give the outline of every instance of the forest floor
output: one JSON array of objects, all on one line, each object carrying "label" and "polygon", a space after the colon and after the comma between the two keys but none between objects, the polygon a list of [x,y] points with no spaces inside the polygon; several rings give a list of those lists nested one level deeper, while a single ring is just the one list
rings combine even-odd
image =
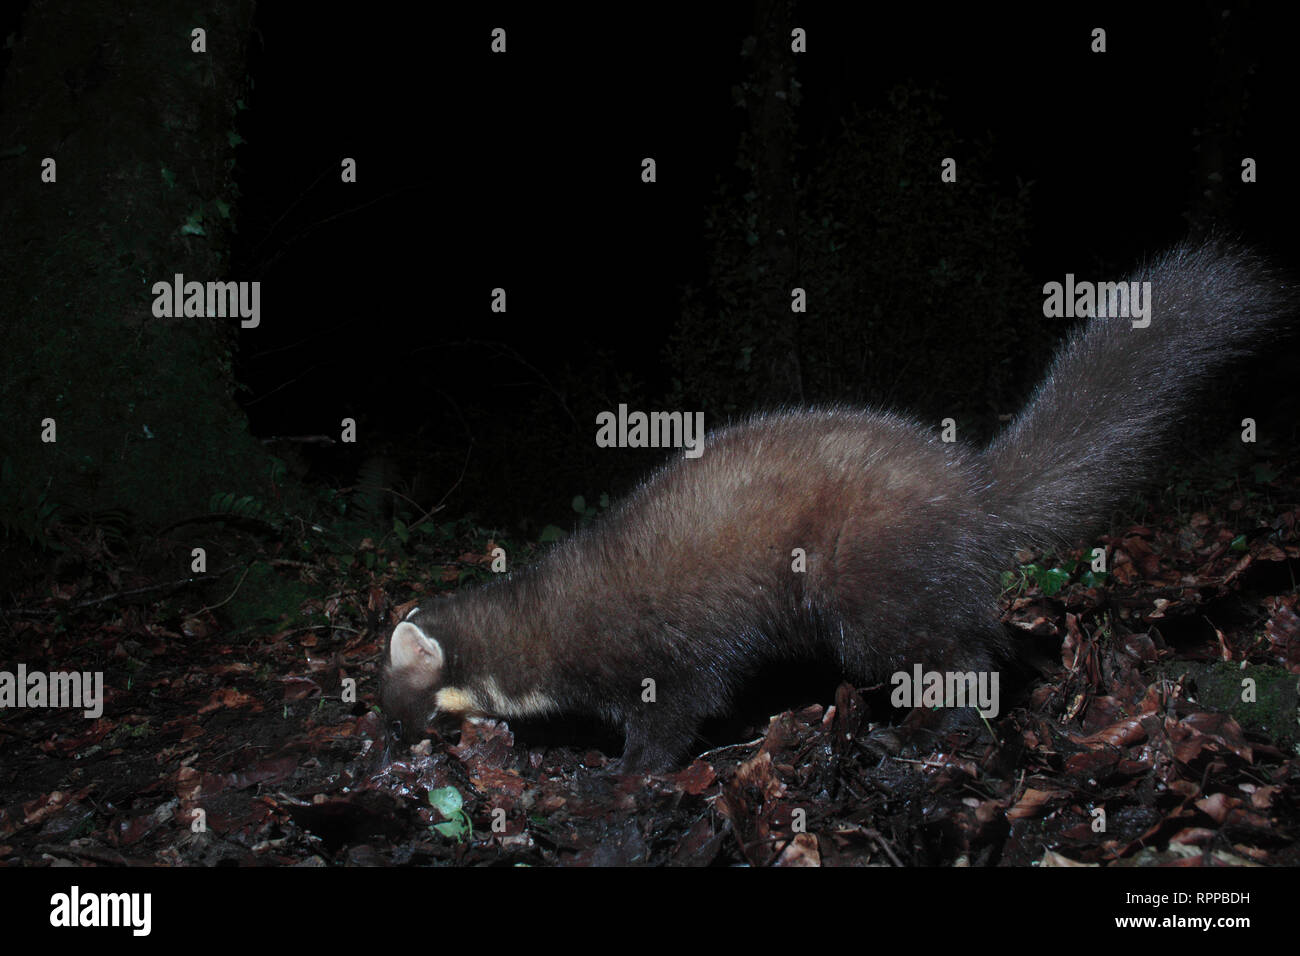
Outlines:
[{"label": "forest floor", "polygon": [[[619,775],[610,767],[619,743],[571,746],[567,727],[514,727],[492,720],[467,721],[413,749],[387,747],[375,700],[385,636],[419,593],[442,590],[487,567],[492,542],[443,541],[441,563],[423,578],[371,540],[354,555],[285,558],[284,542],[225,544],[225,553],[257,554],[198,593],[181,583],[171,589],[147,552],[124,555],[91,534],[65,538],[62,563],[11,596],[0,616],[0,669],[20,695],[19,670],[103,673],[102,713],[42,706],[29,695],[0,709],[0,865],[672,864],[691,865],[1147,865],[1300,864],[1300,760],[1296,749],[1300,630],[1295,578],[1300,565],[1300,512],[1227,499],[1218,508],[1131,528],[1104,541],[1110,573],[1104,580],[1072,566],[1023,565],[1002,596],[1003,623],[1017,635],[1026,663],[1004,674],[1000,713],[963,729],[935,730],[931,713],[918,708],[900,721],[886,687],[827,686],[821,703],[791,700],[771,719],[731,725],[710,751],[665,775]],[[176,544],[163,537],[149,545],[155,556]],[[288,597],[296,611],[274,612]]]}]

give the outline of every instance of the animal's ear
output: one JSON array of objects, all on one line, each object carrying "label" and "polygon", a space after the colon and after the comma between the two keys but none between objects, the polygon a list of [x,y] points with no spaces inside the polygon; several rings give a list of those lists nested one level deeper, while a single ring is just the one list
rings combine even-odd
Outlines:
[{"label": "animal's ear", "polygon": [[444,660],[443,648],[436,639],[430,637],[416,625],[408,621],[402,621],[394,631],[389,642],[389,660],[391,669],[402,675],[405,680],[416,686],[432,686],[439,682]]}]

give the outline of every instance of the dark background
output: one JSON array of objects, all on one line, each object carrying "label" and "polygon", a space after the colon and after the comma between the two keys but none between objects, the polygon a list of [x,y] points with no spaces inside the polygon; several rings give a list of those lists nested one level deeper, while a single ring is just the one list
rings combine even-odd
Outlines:
[{"label": "dark background", "polygon": [[[682,309],[682,289],[711,281],[704,215],[721,182],[740,192],[752,185],[736,159],[748,119],[731,92],[754,71],[741,45],[756,29],[754,9],[733,3],[656,16],[499,12],[337,25],[262,6],[256,92],[238,172],[246,198],[234,274],[262,277],[270,319],[241,343],[241,374],[252,390],[247,409],[259,435],[332,431],[344,411],[400,444],[415,440],[438,471],[420,486],[425,494],[451,485],[469,453],[469,471],[455,495],[494,521],[541,511],[559,520],[573,494],[620,490],[656,454],[607,452],[593,458],[594,412],[625,400],[633,408],[661,408],[675,371],[665,351]],[[886,22],[874,13],[811,4],[793,18],[808,31],[809,54],[793,58],[803,98],[795,113],[805,170],[831,148],[851,110],[879,107],[898,84],[937,94],[964,190],[965,144],[987,136],[993,145],[983,176],[990,189],[1014,198],[1017,183],[1032,183],[1018,257],[1030,281],[1011,301],[1035,322],[1042,282],[1066,273],[1116,277],[1205,221],[1221,224],[1293,262],[1297,181],[1287,168],[1297,76],[1289,31],[1272,13],[1202,4],[1165,11],[1005,13],[892,9]],[[996,338],[1003,316],[957,311],[935,318],[956,328],[980,323]],[[760,405],[797,399],[877,401],[872,394],[793,396],[758,390]],[[338,155],[358,156],[361,182],[355,189],[336,185]],[[1222,184],[1202,181],[1207,141],[1224,161]],[[518,460],[522,421],[549,434]],[[1246,154],[1259,160],[1259,183],[1243,187],[1236,169]],[[914,176],[938,185],[938,155],[922,155]],[[497,24],[509,30],[506,56],[488,52],[488,33]],[[1031,386],[1047,350],[1033,342],[1022,385]],[[505,317],[488,311],[489,290],[500,285],[510,296]],[[914,230],[941,235],[962,229],[961,222],[917,221]],[[1089,30],[1108,29],[1108,52],[1089,53]],[[674,394],[688,409],[704,405],[688,381]],[[640,182],[641,157],[657,159],[658,183]],[[888,263],[899,250],[866,247],[857,254]],[[950,337],[938,326],[925,343],[936,354]],[[583,462],[578,475],[546,459],[549,446],[557,459]],[[950,374],[930,392],[969,386]],[[1020,396],[998,396],[1006,413]]]},{"label": "dark background", "polygon": [[[239,401],[256,437],[337,435],[344,416],[360,422],[357,445],[271,444],[310,478],[345,485],[367,468],[425,508],[445,497],[451,514],[474,511],[488,524],[572,524],[571,497],[623,492],[662,453],[595,449],[595,412],[616,407],[704,409],[710,427],[756,408],[840,400],[910,409],[928,423],[952,413],[966,438],[982,441],[1026,396],[1064,325],[1041,318],[1042,283],[1065,275],[1114,279],[1194,229],[1224,228],[1294,265],[1297,178],[1290,166],[1297,81],[1291,21],[1261,5],[1182,4],[1161,9],[944,10],[760,3],[560,12],[528,5],[304,15],[296,6],[259,4],[233,177],[240,191],[229,278],[263,281],[263,324],[238,334],[234,352]],[[796,105],[773,119],[744,97],[775,69],[798,84]],[[792,317],[785,297],[795,284],[809,288],[810,314]],[[807,29],[808,53],[788,57],[790,23]],[[338,183],[341,157],[357,158],[359,184]],[[492,55],[488,35],[496,25],[507,29],[508,54]],[[1241,157],[1258,160],[1259,183],[1240,183]],[[958,160],[957,184],[938,182],[942,157]],[[489,311],[490,290],[507,289],[508,313]],[[1107,53],[1088,51],[1095,26],[1107,29]],[[641,183],[640,161],[654,156],[659,181]],[[843,220],[837,233],[817,231],[828,213]],[[1209,425],[1219,439],[1230,434],[1225,417]],[[1276,375],[1276,364],[1239,380]]]}]

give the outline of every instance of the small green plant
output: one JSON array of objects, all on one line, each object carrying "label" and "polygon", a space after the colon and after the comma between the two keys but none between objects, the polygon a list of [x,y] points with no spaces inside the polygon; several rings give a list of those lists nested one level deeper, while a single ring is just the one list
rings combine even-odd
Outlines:
[{"label": "small green plant", "polygon": [[262,517],[263,507],[251,494],[236,498],[233,492],[214,494],[209,503],[209,511],[215,514],[226,514],[237,517],[243,517],[258,518]]},{"label": "small green plant", "polygon": [[[1034,563],[1022,565],[1015,571],[1003,571],[1000,580],[1003,591],[1014,590],[1019,595],[1035,584],[1045,596],[1055,596],[1078,574],[1077,581],[1086,587],[1104,586],[1108,579],[1107,572],[1094,572],[1089,565],[1076,559],[1060,562],[1050,567],[1044,564]],[[1079,574],[1080,568],[1085,569]]]},{"label": "small green plant", "polygon": [[428,798],[431,805],[444,818],[444,822],[430,825],[430,832],[435,831],[447,838],[455,838],[459,844],[472,837],[472,822],[464,809],[462,796],[456,788],[450,786],[429,791]]},{"label": "small green plant", "polygon": [[[574,511],[578,513],[580,526],[585,527],[608,509],[610,504],[609,494],[602,493],[595,506],[588,506],[584,496],[578,495],[573,498],[571,504]],[[555,525],[547,525],[541,532],[538,539],[539,543],[544,544],[552,543],[563,539],[567,533],[561,528]]]},{"label": "small green plant", "polygon": [[610,500],[608,494],[601,493],[596,506],[588,506],[585,497],[581,495],[575,496],[572,501],[573,510],[579,514],[580,524],[584,527],[589,524],[602,513],[609,508]]},{"label": "small green plant", "polygon": [[285,514],[269,507],[261,500],[251,495],[236,496],[233,492],[218,492],[209,499],[209,512],[215,515],[223,515],[238,519],[259,523],[273,529],[279,529],[284,524]]}]

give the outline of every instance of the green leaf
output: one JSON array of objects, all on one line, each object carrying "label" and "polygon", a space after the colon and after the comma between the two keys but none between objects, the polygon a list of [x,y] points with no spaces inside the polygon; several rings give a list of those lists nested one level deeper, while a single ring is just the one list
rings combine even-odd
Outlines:
[{"label": "green leaf", "polygon": [[1069,574],[1059,569],[1053,569],[1040,574],[1039,583],[1041,589],[1046,596],[1055,596],[1069,580]]},{"label": "green leaf", "polygon": [[564,539],[565,534],[564,530],[554,525],[548,525],[542,529],[538,539],[540,543],[550,543]]},{"label": "green leaf", "polygon": [[445,837],[461,840],[465,832],[465,826],[459,821],[450,821],[436,824],[432,827]]},{"label": "green leaf", "polygon": [[585,497],[581,495],[577,495],[572,500],[572,507],[574,511],[580,514],[585,514],[586,506]]},{"label": "green leaf", "polygon": [[456,788],[449,786],[429,791],[428,798],[431,805],[443,816],[449,818],[461,810],[463,806],[463,800],[459,792]]}]

